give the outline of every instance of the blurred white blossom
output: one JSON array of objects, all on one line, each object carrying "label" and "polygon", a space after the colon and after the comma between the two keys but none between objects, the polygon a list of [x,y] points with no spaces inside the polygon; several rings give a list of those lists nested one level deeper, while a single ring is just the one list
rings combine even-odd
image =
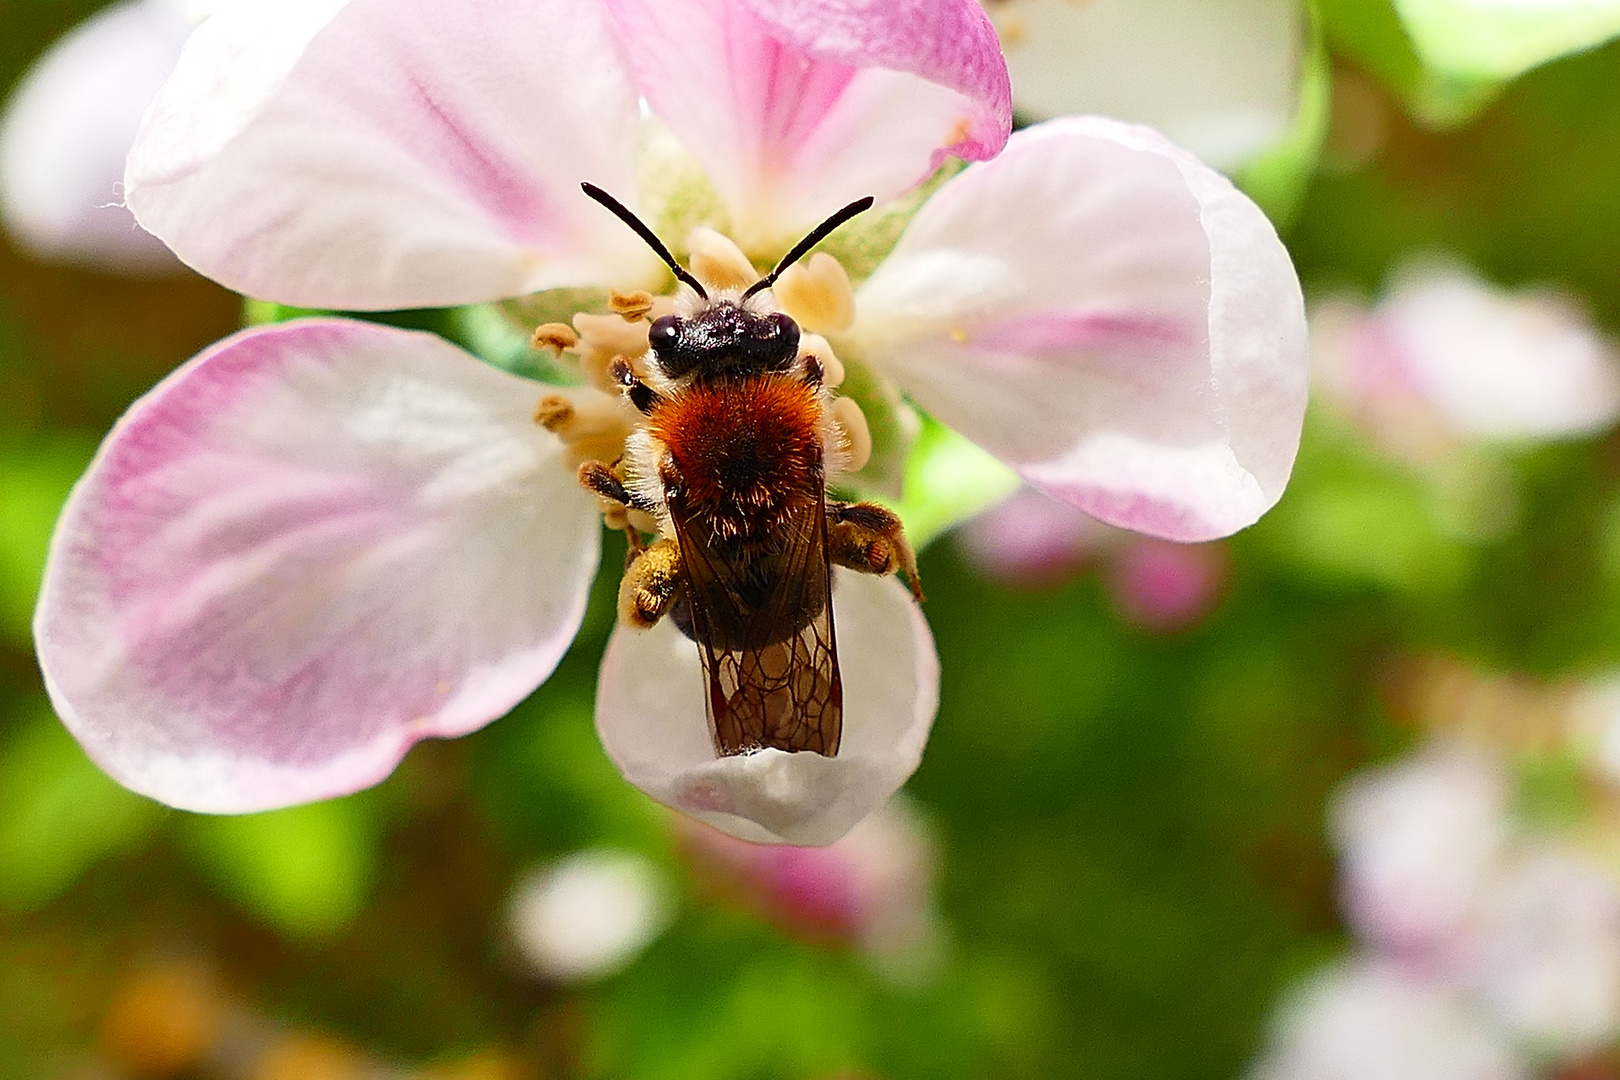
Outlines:
[{"label": "blurred white blossom", "polygon": [[213,6],[200,0],[127,0],[104,9],[65,34],[26,72],[0,116],[0,214],[15,244],[37,257],[137,275],[176,271],[180,264],[162,243],[139,226],[123,204],[122,183],[126,157],[146,109],[173,66],[191,29]]},{"label": "blurred white blossom", "polygon": [[578,852],[536,870],[519,881],[509,903],[509,927],[520,955],[542,976],[560,981],[596,980],[621,971],[666,928],[673,914],[673,892],[663,872],[652,861],[629,852],[600,849]]}]

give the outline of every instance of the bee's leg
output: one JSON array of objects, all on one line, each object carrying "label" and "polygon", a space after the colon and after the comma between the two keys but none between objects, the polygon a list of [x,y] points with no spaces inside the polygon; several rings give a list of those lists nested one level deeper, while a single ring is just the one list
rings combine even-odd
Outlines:
[{"label": "bee's leg", "polygon": [[679,550],[673,539],[664,538],[633,554],[620,585],[618,607],[621,620],[633,627],[644,629],[654,625],[665,615],[675,601],[680,581],[681,565]]},{"label": "bee's leg", "polygon": [[914,553],[905,537],[902,522],[894,513],[874,503],[847,503],[829,502],[827,506],[829,558],[834,564],[867,573],[886,574],[903,571],[918,602],[924,600]]},{"label": "bee's leg", "polygon": [[625,394],[635,408],[645,415],[651,414],[663,401],[662,397],[635,374],[628,359],[622,356],[615,358],[609,368],[609,377],[623,389]]},{"label": "bee's leg", "polygon": [[625,511],[638,510],[651,513],[655,510],[629,490],[612,467],[600,461],[586,461],[579,467],[577,475],[582,488],[616,505],[613,512],[604,514],[610,527],[623,529],[629,544],[627,564],[646,547],[641,530],[629,521]]}]

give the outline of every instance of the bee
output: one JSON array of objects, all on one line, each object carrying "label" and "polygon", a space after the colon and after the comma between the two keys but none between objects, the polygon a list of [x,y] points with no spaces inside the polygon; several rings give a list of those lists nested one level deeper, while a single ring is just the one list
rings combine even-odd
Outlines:
[{"label": "bee", "polygon": [[904,570],[916,598],[922,601],[915,561],[898,516],[878,504],[834,500],[827,485],[830,452],[838,453],[839,430],[831,418],[822,362],[800,349],[800,327],[765,296],[780,274],[839,226],[872,205],[870,196],[838,210],[791,249],[768,275],[745,289],[713,297],[638,217],[601,189],[585,184],[584,191],[634,230],[692,292],[648,328],[648,364],[640,376],[623,356],[614,361],[610,375],[643,418],[618,462],[587,461],[578,470],[582,486],[601,497],[657,518],[660,538],[649,544],[631,527],[631,552],[620,590],[620,616],[633,626],[650,627],[666,616],[699,647],[707,716],[716,751],[724,757],[768,748],[836,756],[842,735],[843,695],[833,621],[831,566],[879,575]]}]

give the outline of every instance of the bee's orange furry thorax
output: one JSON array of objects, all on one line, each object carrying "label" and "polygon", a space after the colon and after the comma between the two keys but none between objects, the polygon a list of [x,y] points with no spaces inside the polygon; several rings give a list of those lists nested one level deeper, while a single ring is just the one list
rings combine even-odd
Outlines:
[{"label": "bee's orange furry thorax", "polygon": [[667,447],[680,474],[687,504],[718,526],[726,521],[745,532],[771,528],[772,519],[808,498],[819,499],[824,482],[821,425],[822,408],[818,390],[791,376],[769,374],[692,384],[662,402],[649,419],[649,432]]}]

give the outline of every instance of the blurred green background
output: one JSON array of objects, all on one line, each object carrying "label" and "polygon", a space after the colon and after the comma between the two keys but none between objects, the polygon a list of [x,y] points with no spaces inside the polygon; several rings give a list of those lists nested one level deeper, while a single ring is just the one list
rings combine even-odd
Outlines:
[{"label": "blurred green background", "polygon": [[[1403,658],[1430,653],[1551,678],[1620,665],[1620,442],[1606,436],[1514,456],[1523,507],[1516,530],[1482,543],[1453,536],[1423,484],[1314,415],[1290,492],[1268,518],[1231,541],[1232,577],[1221,605],[1195,629],[1156,635],[1121,620],[1095,574],[1040,592],[1011,592],[984,581],[943,541],[921,557],[943,669],[942,706],[924,763],[909,786],[941,843],[936,895],[946,937],[937,973],[914,984],[880,976],[852,948],[800,939],[684,883],[674,925],[621,975],[583,988],[549,985],[523,972],[501,928],[506,893],[522,869],[578,848],[605,844],[644,853],[686,880],[664,813],[617,777],[590,727],[595,667],[611,624],[612,572],[600,579],[587,625],[558,674],[510,716],[459,742],[421,745],[381,788],[328,804],[232,820],[176,813],[123,791],[86,761],[45,703],[28,636],[32,600],[56,508],[113,418],[171,367],[239,324],[241,299],[195,276],[144,283],[40,264],[0,245],[0,1078],[106,1075],[111,1004],[153,963],[200,958],[229,993],[278,1025],[398,1066],[462,1068],[456,1075],[669,1078],[1225,1078],[1240,1074],[1283,987],[1344,945],[1321,823],[1324,798],[1339,778],[1410,740],[1392,702]],[[1365,154],[1331,130],[1322,163],[1280,224],[1308,290],[1354,286],[1372,292],[1394,260],[1415,249],[1452,250],[1500,283],[1555,282],[1585,299],[1601,326],[1620,326],[1620,45],[1557,60],[1491,92],[1426,77],[1384,0],[1333,0],[1320,8],[1337,104],[1373,110],[1380,134]],[[31,57],[96,6],[86,0],[0,1],[0,87],[9,87]]]}]

